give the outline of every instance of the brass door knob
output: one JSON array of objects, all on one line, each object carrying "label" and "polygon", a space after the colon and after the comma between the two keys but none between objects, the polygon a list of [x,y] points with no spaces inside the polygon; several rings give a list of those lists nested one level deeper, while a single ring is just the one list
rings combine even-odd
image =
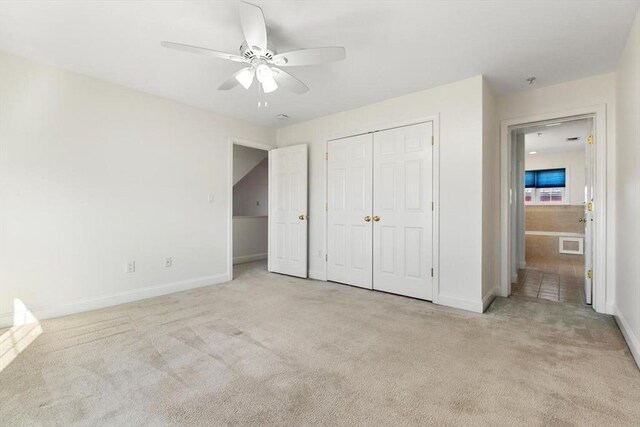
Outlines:
[{"label": "brass door knob", "polygon": [[304,220],[305,218],[305,216],[303,215],[299,215],[299,220]]},{"label": "brass door knob", "polygon": [[373,219],[376,223],[377,222],[380,220],[380,217],[376,215],[376,216],[373,217]]},{"label": "brass door knob", "polygon": [[366,222],[370,222],[371,221],[371,217],[369,216],[365,216],[364,219]]},{"label": "brass door knob", "polygon": [[578,222],[585,222],[587,221],[586,218],[582,217],[583,218],[579,218]]}]

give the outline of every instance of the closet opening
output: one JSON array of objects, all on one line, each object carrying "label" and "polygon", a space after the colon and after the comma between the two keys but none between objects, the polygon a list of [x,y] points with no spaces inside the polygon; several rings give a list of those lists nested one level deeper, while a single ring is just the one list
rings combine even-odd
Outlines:
[{"label": "closet opening", "polygon": [[232,208],[232,233],[231,237],[232,255],[232,279],[234,268],[254,268],[267,269],[268,239],[268,194],[269,165],[268,150],[239,144],[235,142],[231,144],[232,150],[232,188],[231,192]]}]

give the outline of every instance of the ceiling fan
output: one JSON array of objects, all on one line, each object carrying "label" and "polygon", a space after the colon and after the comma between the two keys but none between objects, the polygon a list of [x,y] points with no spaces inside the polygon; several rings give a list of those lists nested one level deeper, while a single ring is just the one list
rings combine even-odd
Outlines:
[{"label": "ceiling fan", "polygon": [[220,85],[218,90],[228,90],[240,84],[246,89],[250,89],[255,77],[265,93],[274,92],[279,86],[298,94],[303,94],[310,89],[296,77],[278,67],[312,65],[341,60],[347,56],[344,47],[325,47],[297,50],[279,54],[275,49],[268,45],[266,25],[262,9],[254,5],[241,0],[240,5],[240,20],[245,40],[240,46],[239,55],[222,52],[206,48],[166,41],[160,42],[163,47],[189,52],[207,55],[236,62],[249,64]]}]

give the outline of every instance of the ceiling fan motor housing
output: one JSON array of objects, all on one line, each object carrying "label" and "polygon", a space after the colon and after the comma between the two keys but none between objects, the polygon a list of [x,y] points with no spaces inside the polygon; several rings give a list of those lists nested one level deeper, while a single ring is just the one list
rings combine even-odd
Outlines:
[{"label": "ceiling fan motor housing", "polygon": [[259,49],[252,49],[247,46],[244,42],[240,47],[240,55],[245,58],[250,62],[257,59],[262,59],[268,62],[272,62],[274,57],[277,53],[273,48],[267,47],[266,51],[262,53]]}]

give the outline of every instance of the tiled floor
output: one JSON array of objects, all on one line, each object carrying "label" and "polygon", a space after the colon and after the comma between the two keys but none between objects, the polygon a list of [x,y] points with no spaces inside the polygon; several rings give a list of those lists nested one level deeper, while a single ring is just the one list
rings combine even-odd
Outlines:
[{"label": "tiled floor", "polygon": [[512,294],[525,296],[560,302],[566,302],[576,304],[585,304],[584,283],[584,267],[583,258],[575,261],[563,261],[540,259],[533,259],[527,260],[527,268],[518,271],[518,282],[512,285]]}]

